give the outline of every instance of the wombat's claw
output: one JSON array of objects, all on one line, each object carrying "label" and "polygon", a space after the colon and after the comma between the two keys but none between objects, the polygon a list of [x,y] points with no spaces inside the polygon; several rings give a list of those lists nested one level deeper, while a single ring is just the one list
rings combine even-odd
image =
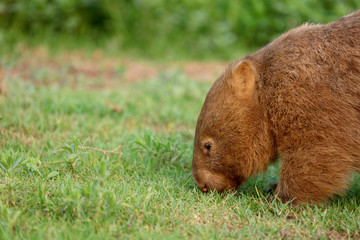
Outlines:
[{"label": "wombat's claw", "polygon": [[269,194],[274,194],[276,189],[278,185],[278,183],[272,183],[270,186],[270,187],[267,191],[266,193]]}]

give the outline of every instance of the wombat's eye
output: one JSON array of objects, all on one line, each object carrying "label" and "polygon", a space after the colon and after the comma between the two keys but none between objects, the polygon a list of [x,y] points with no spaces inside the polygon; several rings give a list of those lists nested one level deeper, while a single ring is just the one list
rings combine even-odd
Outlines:
[{"label": "wombat's eye", "polygon": [[206,149],[209,150],[211,149],[212,145],[211,143],[206,143],[205,146]]}]

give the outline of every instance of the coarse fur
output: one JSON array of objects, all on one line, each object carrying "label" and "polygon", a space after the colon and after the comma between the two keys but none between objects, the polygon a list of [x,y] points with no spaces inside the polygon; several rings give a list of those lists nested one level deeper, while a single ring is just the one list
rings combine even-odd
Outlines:
[{"label": "coarse fur", "polygon": [[193,158],[193,177],[199,188],[206,192],[210,190],[224,191],[235,188],[256,172],[264,171],[271,162],[279,156],[283,159],[276,193],[284,201],[292,200],[296,203],[303,204],[307,202],[320,203],[337,194],[341,194],[347,186],[353,172],[360,170],[360,10],[331,23],[323,25],[305,24],[289,31],[258,51],[230,64],[224,74],[217,79],[209,91],[198,119],[195,136]]}]

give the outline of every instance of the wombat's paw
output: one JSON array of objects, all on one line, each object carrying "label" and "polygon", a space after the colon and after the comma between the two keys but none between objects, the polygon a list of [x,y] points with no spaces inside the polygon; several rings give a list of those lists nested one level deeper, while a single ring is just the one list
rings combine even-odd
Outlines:
[{"label": "wombat's paw", "polygon": [[278,183],[272,183],[269,188],[266,192],[268,194],[274,194],[278,185]]}]

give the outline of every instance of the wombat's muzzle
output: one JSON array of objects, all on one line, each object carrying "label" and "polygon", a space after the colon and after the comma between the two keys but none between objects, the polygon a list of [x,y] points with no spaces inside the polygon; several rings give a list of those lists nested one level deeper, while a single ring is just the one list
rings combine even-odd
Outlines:
[{"label": "wombat's muzzle", "polygon": [[193,169],[192,173],[194,181],[201,191],[205,192],[206,193],[210,191],[214,190],[220,193],[233,189],[235,189],[239,185],[238,181],[233,180],[228,178],[224,175],[219,173],[215,173],[207,170],[205,169]]}]

